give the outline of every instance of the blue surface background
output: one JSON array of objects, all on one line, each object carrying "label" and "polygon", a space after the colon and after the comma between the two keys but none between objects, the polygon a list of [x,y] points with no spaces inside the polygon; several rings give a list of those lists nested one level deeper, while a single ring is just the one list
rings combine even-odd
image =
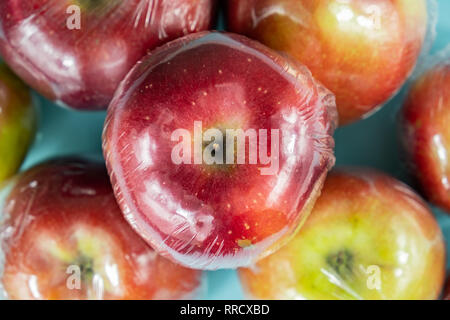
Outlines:
[{"label": "blue surface background", "polygon": [[[335,136],[336,140],[336,154],[338,166],[347,165],[368,166],[378,168],[404,181],[409,182],[404,163],[400,159],[399,149],[396,132],[396,115],[406,90],[404,89],[376,114],[367,119],[346,127],[338,129]],[[97,112],[93,113],[65,110],[38,96],[41,111],[40,128],[37,138],[22,168],[27,168],[46,159],[59,155],[71,155],[75,154],[84,155],[101,155],[101,136],[105,112]],[[204,298],[211,299],[243,299],[243,294],[235,271],[229,270],[207,272],[207,289]],[[446,47],[450,40],[450,0],[438,0],[439,10],[439,17],[437,25],[437,37],[431,49],[431,54],[438,52]],[[450,216],[445,215],[441,210],[433,209],[446,235],[447,247],[450,243]],[[450,259],[446,258],[449,266]]]}]

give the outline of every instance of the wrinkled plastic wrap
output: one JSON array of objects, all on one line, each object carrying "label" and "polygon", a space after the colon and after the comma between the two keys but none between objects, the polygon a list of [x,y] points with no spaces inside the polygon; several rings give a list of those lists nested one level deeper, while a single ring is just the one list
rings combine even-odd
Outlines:
[{"label": "wrinkled plastic wrap", "polygon": [[450,132],[450,47],[435,55],[431,56],[414,78],[405,99],[399,116],[400,130],[400,136],[404,152],[404,159],[407,163],[409,171],[416,179],[423,194],[432,202],[450,213]]},{"label": "wrinkled plastic wrap", "polygon": [[329,174],[319,198],[310,216],[301,230],[291,242],[271,256],[258,262],[253,268],[239,270],[240,278],[249,297],[263,299],[376,299],[408,300],[413,299],[436,299],[440,296],[445,276],[445,246],[443,236],[438,224],[425,202],[406,185],[382,173],[366,169],[340,169]]},{"label": "wrinkled plastic wrap", "polygon": [[166,42],[186,34],[209,29],[214,15],[215,0],[41,0],[1,0],[0,5],[0,54],[15,72],[30,85],[40,93],[60,104],[78,109],[101,109],[106,107],[110,101],[117,86],[131,68],[145,53]]},{"label": "wrinkled plastic wrap", "polygon": [[103,164],[79,159],[61,159],[51,161],[33,168],[14,178],[2,191],[2,200],[0,234],[1,243],[0,290],[4,298],[15,299],[167,299],[194,298],[199,290],[201,281],[201,272],[179,266],[158,255],[134,232],[123,218],[115,200],[106,170]]},{"label": "wrinkled plastic wrap", "polygon": [[[334,163],[332,135],[337,119],[334,96],[313,79],[309,71],[303,66],[246,37],[226,33],[204,32],[179,39],[157,49],[136,65],[119,88],[109,108],[103,139],[105,156],[117,199],[126,218],[138,233],[161,254],[188,267],[203,269],[231,268],[248,265],[276,250],[285,243],[303,223],[319,193],[328,170]],[[217,129],[221,135],[228,130],[254,130],[259,140],[245,140],[245,162],[236,162],[236,144],[231,155],[231,162],[208,164],[205,158],[196,163],[196,151],[183,153],[186,157],[181,163],[174,160],[174,151],[180,140],[172,138],[175,133],[183,129],[191,138],[183,139],[184,147],[191,148],[200,141],[200,156],[207,150],[210,139],[203,137],[211,129]],[[250,148],[258,147],[259,157],[253,164],[249,159]],[[223,138],[223,148],[212,144],[224,156],[228,143],[236,140]],[[272,157],[271,164],[262,161],[261,153]],[[195,133],[195,124],[200,122],[199,137]],[[266,150],[260,145],[266,141]],[[266,137],[259,132],[265,129]],[[277,130],[279,139],[273,135]]]},{"label": "wrinkled plastic wrap", "polygon": [[340,119],[339,124],[344,125],[369,116],[389,100],[401,87],[412,71],[422,50],[426,53],[434,37],[436,5],[435,1],[419,0],[351,0],[347,1],[325,0],[228,0],[228,30],[246,35],[258,40],[272,48],[290,54],[308,67],[314,76],[335,94]]}]

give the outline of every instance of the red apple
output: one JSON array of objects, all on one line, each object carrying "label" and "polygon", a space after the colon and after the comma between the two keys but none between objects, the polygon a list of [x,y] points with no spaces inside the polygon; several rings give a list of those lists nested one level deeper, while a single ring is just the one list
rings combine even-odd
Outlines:
[{"label": "red apple", "polygon": [[240,276],[247,293],[252,297],[266,299],[437,299],[441,292],[445,275],[445,244],[440,228],[427,205],[410,188],[398,181],[379,172],[365,169],[350,170],[346,169],[330,173],[320,196],[310,216],[301,230],[291,242],[274,254],[259,262],[251,269],[240,269]]},{"label": "red apple", "polygon": [[5,263],[1,281],[8,297],[12,299],[166,299],[189,298],[196,292],[200,283],[201,273],[177,265],[159,256],[134,232],[123,218],[114,196],[104,165],[77,159],[63,159],[51,161],[27,171],[17,178],[3,206],[3,214],[6,219],[2,227],[2,247],[5,253]]},{"label": "red apple", "polygon": [[[258,43],[238,35],[206,32],[184,37],[157,49],[134,67],[118,90],[109,108],[104,134],[104,152],[117,199],[125,216],[138,233],[159,252],[177,262],[190,267],[204,269],[228,268],[247,265],[279,248],[298,228],[309,212],[321,188],[325,175],[334,162],[332,134],[336,115],[334,96],[314,80],[307,69]],[[253,132],[255,137],[244,140],[242,150],[228,132],[240,129],[244,132]],[[181,152],[185,161],[175,162],[179,143],[188,148]],[[189,137],[180,141],[173,135],[181,130]],[[207,140],[207,134],[213,130],[219,135]],[[208,162],[206,155],[217,157],[215,163]],[[265,162],[261,154],[270,157],[271,162]],[[254,149],[258,159],[250,160]],[[246,161],[239,161],[239,154],[244,155]]]},{"label": "red apple", "polygon": [[410,165],[413,173],[417,178],[423,192],[430,201],[450,212],[450,126],[450,64],[446,62],[437,65],[418,78],[411,89],[401,112],[401,139]]},{"label": "red apple", "polygon": [[36,129],[36,111],[33,105],[30,89],[8,69],[4,63],[0,62],[0,183],[17,172],[33,140]]},{"label": "red apple", "polygon": [[228,0],[228,24],[229,30],[247,35],[258,40],[274,49],[289,53],[309,68],[314,76],[335,94],[341,125],[346,124],[367,116],[388,100],[402,85],[412,70],[420,53],[427,29],[427,9],[426,0],[263,0]]},{"label": "red apple", "polygon": [[215,0],[87,0],[1,0],[0,5],[0,54],[19,76],[39,92],[47,97],[60,103],[78,109],[104,109],[110,101],[117,86],[134,64],[148,51],[168,41],[189,33],[209,29],[214,13]]}]

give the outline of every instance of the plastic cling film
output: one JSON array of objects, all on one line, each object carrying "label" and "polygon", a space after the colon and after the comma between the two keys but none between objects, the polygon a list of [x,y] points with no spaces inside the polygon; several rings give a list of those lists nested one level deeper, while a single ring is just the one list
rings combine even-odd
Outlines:
[{"label": "plastic cling film", "polygon": [[310,216],[303,227],[291,242],[272,255],[258,262],[251,268],[239,270],[240,278],[249,297],[261,299],[354,299],[383,300],[436,299],[440,296],[445,276],[445,245],[442,233],[431,211],[423,200],[404,184],[382,173],[368,169],[347,168],[334,171],[329,174],[321,194]]},{"label": "plastic cling film", "polygon": [[399,133],[404,152],[404,159],[407,163],[409,171],[416,179],[423,194],[433,203],[439,206],[446,211],[450,213],[450,160],[450,133],[448,125],[450,118],[450,46],[442,51],[430,57],[413,79],[409,87],[399,114]]},{"label": "plastic cling film", "polygon": [[5,0],[0,2],[0,54],[19,76],[40,93],[62,105],[80,109],[101,109],[106,107],[110,101],[117,86],[136,62],[149,51],[166,42],[186,34],[209,29],[214,16],[215,0],[44,0]]},{"label": "plastic cling film", "polygon": [[187,299],[194,298],[201,287],[202,273],[177,265],[158,255],[135,233],[124,219],[114,197],[104,164],[83,160],[65,158],[44,163],[29,170],[14,178],[3,192],[1,215],[2,221],[0,230],[2,262],[0,280],[5,297],[11,299],[115,299]]},{"label": "plastic cling film", "polygon": [[329,0],[228,0],[228,30],[246,35],[260,41],[273,49],[288,53],[308,67],[315,78],[335,94],[341,126],[369,116],[377,110],[396,94],[412,72],[421,52],[426,52],[434,37],[436,1],[418,0],[351,0],[347,1]]},{"label": "plastic cling film", "polygon": [[178,39],[157,49],[137,64],[120,86],[109,108],[103,138],[103,149],[117,199],[126,218],[138,233],[160,253],[176,262],[192,268],[205,269],[231,268],[248,265],[278,249],[295,233],[308,215],[320,191],[327,172],[334,164],[334,142],[332,137],[337,118],[334,96],[314,80],[307,68],[246,37],[227,33],[203,32]]},{"label": "plastic cling film", "polygon": [[[0,185],[0,208],[4,208],[7,199],[13,187],[16,182],[17,175],[13,177],[1,182]],[[0,243],[5,238],[6,234],[1,231],[4,227],[3,223],[9,216],[4,210],[0,210]],[[3,273],[5,262],[5,253],[0,246],[0,277]],[[3,286],[2,281],[0,281],[0,300],[3,300],[7,298],[7,294]]]}]

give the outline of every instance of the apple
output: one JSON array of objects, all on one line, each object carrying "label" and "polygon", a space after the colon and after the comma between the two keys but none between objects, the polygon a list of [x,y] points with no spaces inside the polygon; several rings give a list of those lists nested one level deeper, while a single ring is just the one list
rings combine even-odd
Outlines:
[{"label": "apple", "polygon": [[10,177],[18,170],[34,138],[36,127],[36,111],[33,105],[32,99],[30,91],[23,82],[14,75],[7,67],[4,63],[0,62],[0,160],[0,182]]},{"label": "apple", "polygon": [[200,269],[230,268],[247,265],[279,248],[294,234],[308,214],[321,188],[327,172],[334,163],[332,134],[335,125],[336,113],[334,96],[314,80],[305,67],[273,51],[259,43],[239,35],[214,32],[202,32],[176,40],[157,49],[137,64],[122,83],[109,107],[103,137],[103,149],[116,197],[126,218],[137,232],[161,254],[185,266]]},{"label": "apple", "polygon": [[290,54],[308,67],[314,76],[335,94],[341,126],[355,121],[372,113],[392,96],[402,85],[412,70],[420,53],[427,30],[427,0],[289,0],[228,0],[228,27],[230,31],[244,34],[258,40],[272,48]]},{"label": "apple", "polygon": [[252,268],[239,269],[240,278],[249,296],[264,299],[402,299],[437,299],[441,292],[445,275],[445,245],[440,228],[427,205],[408,186],[378,171],[359,169],[339,169],[329,174],[322,192],[310,216],[301,230],[291,242],[274,254],[259,262]]},{"label": "apple", "polygon": [[123,217],[115,199],[104,164],[72,158],[66,158],[50,161],[32,168],[19,176],[7,194],[2,212],[5,219],[1,230],[2,240],[2,248],[5,253],[5,263],[1,281],[9,299],[167,299],[190,298],[196,293],[201,281],[201,272],[179,266],[156,254],[130,227]]},{"label": "apple", "polygon": [[215,0],[127,0],[1,0],[0,5],[0,53],[13,70],[31,86],[46,97],[62,105],[85,110],[103,109],[108,105],[119,83],[136,62],[148,51],[168,41],[189,33],[209,29],[214,15]]},{"label": "apple", "polygon": [[400,114],[400,128],[401,139],[411,171],[417,179],[424,195],[435,204],[450,212],[450,164],[447,160],[450,156],[450,129],[448,125],[450,118],[450,65],[447,61],[436,65],[419,77],[412,86]]}]

